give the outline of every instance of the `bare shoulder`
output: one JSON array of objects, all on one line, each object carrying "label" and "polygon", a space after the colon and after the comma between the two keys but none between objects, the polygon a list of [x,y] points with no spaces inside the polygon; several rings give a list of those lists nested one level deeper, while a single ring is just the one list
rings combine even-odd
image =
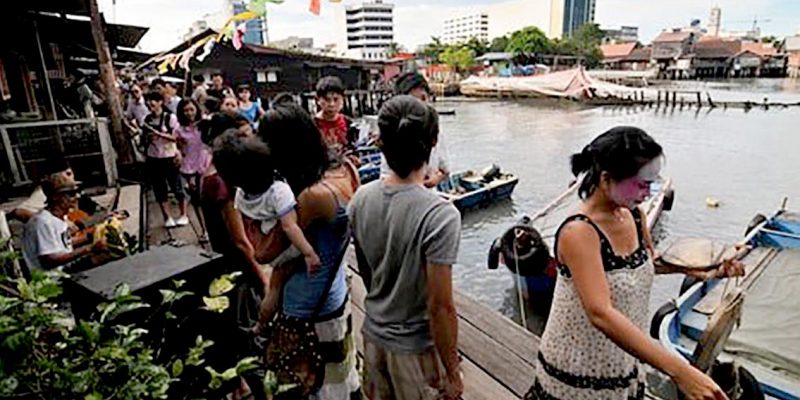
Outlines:
[{"label": "bare shoulder", "polygon": [[562,226],[559,231],[558,234],[559,249],[570,248],[574,246],[585,246],[593,244],[599,245],[599,236],[596,230],[588,222],[578,219],[573,219]]}]

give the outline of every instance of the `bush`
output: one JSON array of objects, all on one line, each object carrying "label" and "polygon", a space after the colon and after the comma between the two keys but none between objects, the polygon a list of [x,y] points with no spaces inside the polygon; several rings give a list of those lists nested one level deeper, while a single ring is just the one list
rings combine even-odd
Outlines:
[{"label": "bush", "polygon": [[[245,358],[221,373],[205,363],[204,356],[215,343],[198,336],[187,352],[180,356],[171,356],[169,334],[150,335],[143,322],[121,324],[122,316],[138,315],[149,307],[124,284],[116,288],[114,301],[100,305],[92,319],[75,321],[67,310],[58,303],[62,290],[60,282],[66,275],[57,271],[45,272],[34,270],[30,280],[4,278],[0,284],[0,398],[39,399],[81,399],[85,400],[120,399],[212,398],[221,396],[220,389],[225,381],[231,381],[245,371],[258,367],[258,359],[251,357]],[[234,273],[215,279],[203,300],[205,313],[223,313],[227,308],[227,294],[234,288],[233,282],[238,274]],[[187,320],[171,313],[174,304],[195,295],[180,289],[185,282],[175,281],[172,290],[162,290],[162,303],[146,320],[152,319],[156,313],[178,326]],[[171,388],[179,382],[182,393],[170,393]],[[9,252],[0,253],[0,259],[10,258]]]}]

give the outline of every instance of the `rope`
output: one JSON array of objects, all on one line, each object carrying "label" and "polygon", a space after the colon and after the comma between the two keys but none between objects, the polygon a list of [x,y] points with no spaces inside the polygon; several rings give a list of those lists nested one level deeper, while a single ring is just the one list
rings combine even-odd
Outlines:
[{"label": "rope", "polygon": [[527,328],[527,319],[521,286],[522,282],[521,274],[519,268],[519,262],[518,258],[517,249],[516,239],[520,237],[523,232],[518,230],[515,234],[515,239],[512,245],[514,257],[517,285],[517,292],[521,318],[521,325]]}]

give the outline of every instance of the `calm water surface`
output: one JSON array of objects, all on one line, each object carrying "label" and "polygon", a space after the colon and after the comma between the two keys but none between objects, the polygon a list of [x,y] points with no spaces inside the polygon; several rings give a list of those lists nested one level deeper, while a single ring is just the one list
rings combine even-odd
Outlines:
[{"label": "calm water surface", "polygon": [[[672,178],[676,194],[674,210],[663,215],[655,233],[660,247],[678,238],[701,236],[734,242],[741,239],[746,225],[756,213],[772,213],[784,197],[789,196],[789,207],[800,208],[800,109],[743,110],[681,111],[623,108],[587,108],[529,101],[438,101],[437,108],[456,109],[456,116],[441,116],[442,130],[453,170],[480,169],[494,162],[519,176],[520,181],[511,201],[465,215],[459,260],[454,277],[457,287],[490,307],[510,316],[517,315],[517,306],[512,277],[505,268],[491,271],[486,268],[486,252],[492,241],[521,216],[533,213],[565,190],[572,177],[569,170],[568,158],[599,134],[616,125],[633,125],[646,130],[664,147],[667,161],[663,174]],[[765,96],[786,101],[800,101],[800,86],[789,81],[763,80],[735,83],[680,83],[681,88],[701,86],[718,98],[722,97],[760,101]],[[677,294],[682,276],[658,276],[650,303],[652,311]],[[708,196],[721,200],[720,208],[708,208],[705,201]]]}]

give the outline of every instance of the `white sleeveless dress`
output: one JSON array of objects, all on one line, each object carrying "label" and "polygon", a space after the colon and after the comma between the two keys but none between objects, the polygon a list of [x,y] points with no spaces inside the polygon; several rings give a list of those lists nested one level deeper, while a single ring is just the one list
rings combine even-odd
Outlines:
[{"label": "white sleeveless dress", "polygon": [[[591,324],[576,292],[568,267],[560,264],[551,311],[539,348],[536,378],[525,399],[560,400],[623,400],[644,398],[644,372],[638,360],[624,351]],[[561,226],[575,220],[584,221],[595,228],[600,238],[603,263],[614,307],[645,332],[648,326],[648,308],[654,268],[644,243],[641,217],[639,209],[632,210],[638,237],[638,249],[626,258],[615,255],[610,242],[599,228],[585,215],[576,215],[567,219]]]}]

